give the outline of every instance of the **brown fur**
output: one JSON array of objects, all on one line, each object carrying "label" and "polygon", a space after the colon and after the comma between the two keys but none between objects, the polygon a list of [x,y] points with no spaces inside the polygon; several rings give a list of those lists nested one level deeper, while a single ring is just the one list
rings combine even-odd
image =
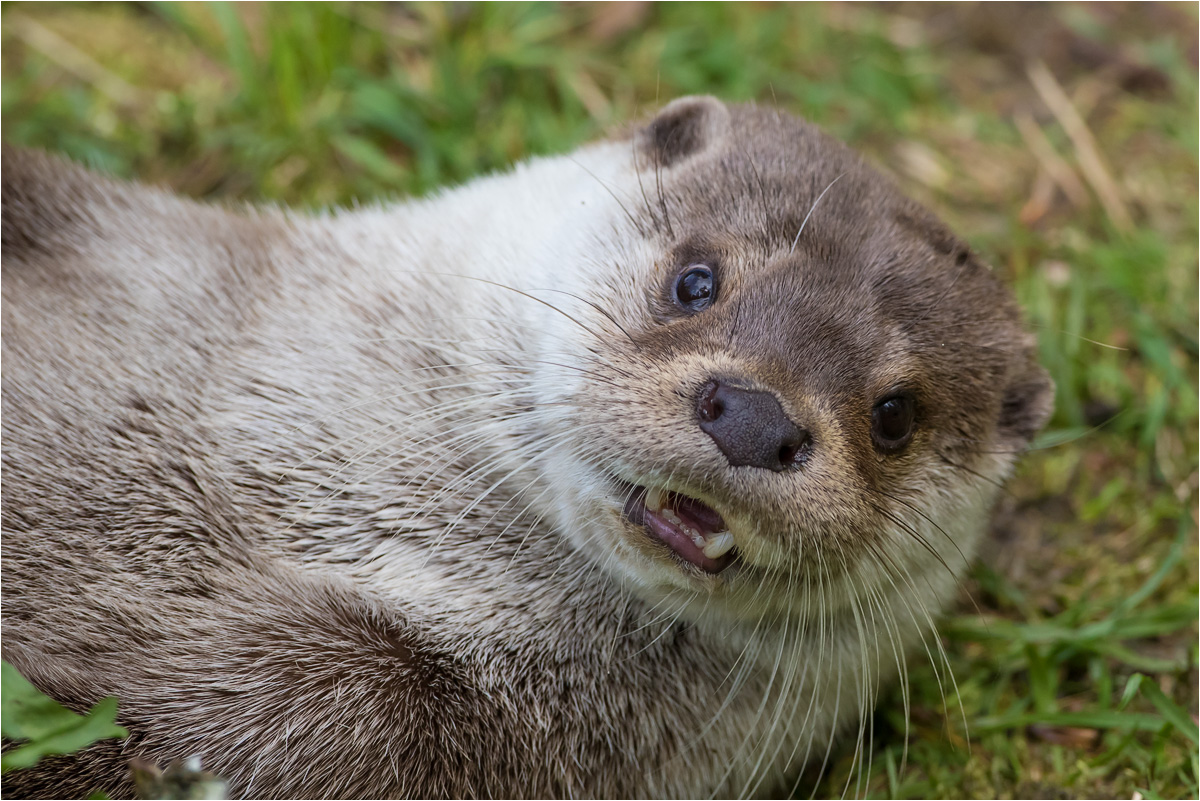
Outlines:
[{"label": "brown fur", "polygon": [[[1052,392],[1006,291],[942,224],[816,128],[782,114],[699,99],[679,101],[624,140],[642,175],[602,259],[560,268],[593,271],[604,316],[580,304],[586,333],[548,311],[545,316],[591,343],[576,347],[561,386],[524,378],[563,356],[532,356],[523,318],[494,321],[462,298],[471,285],[436,278],[454,267],[459,228],[417,251],[440,255],[381,285],[371,271],[392,252],[391,223],[367,223],[355,238],[329,235],[341,223],[218,209],[112,181],[36,153],[3,152],[3,655],[43,690],[76,709],[116,693],[129,736],[4,777],[7,796],[133,792],[126,765],[136,755],[160,764],[195,754],[237,794],[264,797],[639,796],[775,791],[801,768],[800,723],[779,752],[760,710],[787,703],[790,686],[824,700],[850,692],[831,668],[781,689],[756,638],[770,635],[788,661],[802,654],[812,594],[828,601],[868,563],[914,570],[932,561],[916,541],[890,552],[891,519],[931,496],[988,497],[1010,464],[1047,416]],[[640,477],[667,476],[748,526],[741,565],[724,579],[687,575],[692,588],[660,605],[629,588],[560,531],[552,509],[534,504],[524,482],[559,477],[538,427],[552,426],[580,462],[614,456]],[[775,392],[789,416],[811,430],[821,459],[811,472],[771,476],[730,468],[701,433],[683,429],[699,383],[717,373]],[[472,402],[470,385],[499,380],[457,362],[436,342],[455,318],[506,343],[493,356],[506,390],[462,426],[513,421],[481,446],[429,411]],[[912,445],[892,459],[870,443],[871,404],[899,384],[919,397],[919,426]],[[719,269],[719,300],[708,313],[684,317],[665,294],[679,267],[702,261]],[[820,648],[856,655],[869,639],[845,608],[822,621]],[[412,434],[399,454],[358,449],[425,425],[436,448]],[[542,449],[518,470],[475,468],[533,444]],[[398,584],[377,571],[395,555],[422,583]],[[711,596],[721,622],[671,611]],[[631,538],[649,562],[669,564],[659,547]],[[891,620],[910,645],[926,623]],[[865,593],[882,612],[896,582]],[[847,724],[821,722],[817,749]],[[507,245],[480,233],[480,254]],[[641,247],[657,254],[653,265],[637,265]]]}]

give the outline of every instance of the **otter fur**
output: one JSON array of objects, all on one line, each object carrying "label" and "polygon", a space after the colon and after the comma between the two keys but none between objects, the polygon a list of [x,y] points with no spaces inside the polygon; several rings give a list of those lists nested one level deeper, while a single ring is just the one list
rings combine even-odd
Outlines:
[{"label": "otter fur", "polygon": [[105,178],[33,151],[3,153],[3,655],[39,688],[76,710],[115,694],[129,735],[5,776],[6,796],[132,794],[131,758],[159,764],[195,756],[238,797],[683,797],[764,795],[789,791],[803,766],[822,764],[839,738],[864,740],[879,688],[937,650],[933,625],[969,565],[999,487],[1052,408],[1052,388],[1008,292],[960,239],[847,148],[793,115],[699,97],[674,101],[646,123],[566,156],[537,159],[424,200],[320,215],[223,209]]}]

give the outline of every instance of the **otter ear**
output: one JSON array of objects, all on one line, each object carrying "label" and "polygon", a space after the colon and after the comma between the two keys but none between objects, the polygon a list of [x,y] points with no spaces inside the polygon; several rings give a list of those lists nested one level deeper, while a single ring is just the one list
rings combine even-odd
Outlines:
[{"label": "otter ear", "polygon": [[658,166],[671,166],[687,158],[704,151],[726,136],[730,125],[729,111],[721,101],[711,96],[691,96],[677,99],[662,109],[647,126],[642,135],[642,146]]},{"label": "otter ear", "polygon": [[1010,379],[1003,398],[998,426],[999,435],[1015,447],[1022,448],[1029,443],[1045,424],[1053,412],[1055,391],[1054,384],[1046,370],[1036,362],[1032,346],[1026,351],[1024,369],[1018,371]]}]

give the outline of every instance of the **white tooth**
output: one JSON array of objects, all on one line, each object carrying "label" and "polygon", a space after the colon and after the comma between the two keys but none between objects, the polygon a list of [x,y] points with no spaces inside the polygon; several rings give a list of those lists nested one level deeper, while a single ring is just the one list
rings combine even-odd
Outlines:
[{"label": "white tooth", "polygon": [[703,534],[696,530],[681,523],[680,527],[683,532],[689,537],[696,546],[698,548],[702,549],[707,546],[708,541]]},{"label": "white tooth", "polygon": [[702,550],[705,556],[710,559],[716,559],[727,553],[734,545],[734,539],[732,534],[727,531],[723,531],[714,535],[707,543]]},{"label": "white tooth", "polygon": [[673,509],[668,507],[661,510],[661,516],[674,525],[679,526],[682,524],[682,520],[676,515]]},{"label": "white tooth", "polygon": [[656,513],[660,512],[663,507],[664,501],[663,496],[664,494],[661,490],[653,488],[648,488],[646,492],[644,503],[645,507],[649,510]]}]

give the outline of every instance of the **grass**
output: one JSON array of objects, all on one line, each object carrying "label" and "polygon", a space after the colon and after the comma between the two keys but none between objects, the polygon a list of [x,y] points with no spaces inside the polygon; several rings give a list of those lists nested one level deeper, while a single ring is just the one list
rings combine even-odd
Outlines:
[{"label": "grass", "polygon": [[1197,761],[1197,86],[1195,5],[936,6],[589,5],[7,5],[2,7],[3,140],[51,149],[117,174],[159,182],[196,197],[281,202],[311,207],[429,191],[537,153],[566,150],[679,94],[703,92],[797,110],[856,146],[952,223],[1014,285],[1058,386],[1057,411],[1000,504],[990,544],[942,633],[955,682],[910,659],[911,717],[906,726],[895,691],[880,704],[865,785],[849,753],[819,778],[815,793],[913,797],[1197,797]]}]

